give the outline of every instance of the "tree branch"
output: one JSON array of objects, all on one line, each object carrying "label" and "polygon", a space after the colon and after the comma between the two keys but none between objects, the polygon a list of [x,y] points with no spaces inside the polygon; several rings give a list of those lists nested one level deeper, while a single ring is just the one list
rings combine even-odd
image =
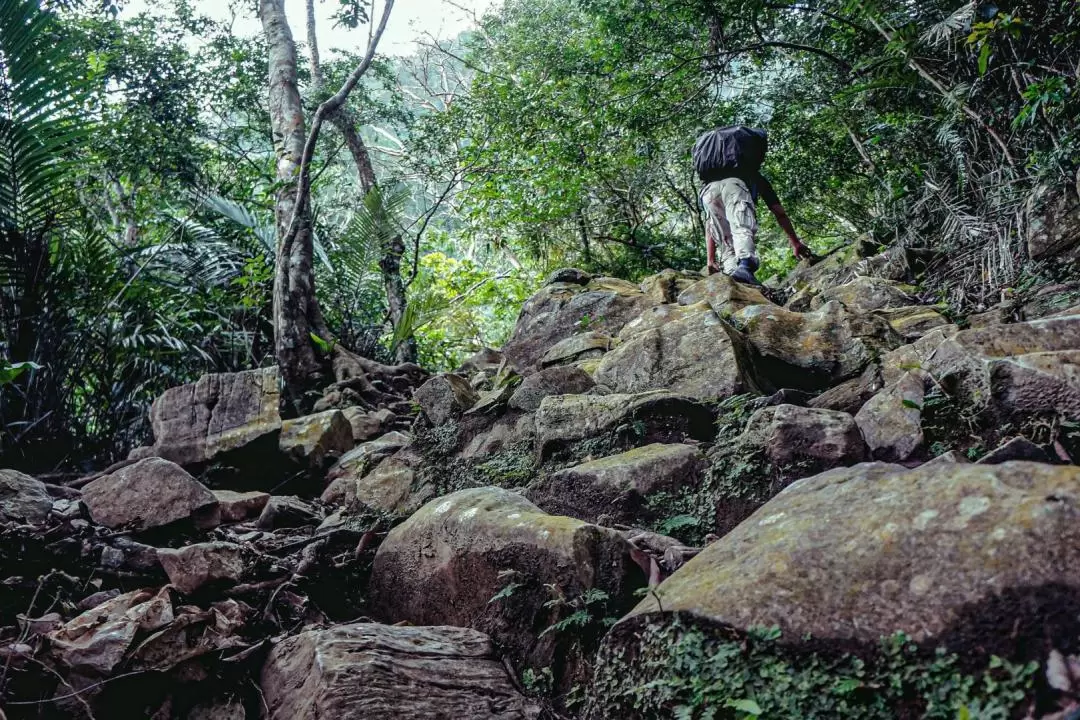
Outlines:
[{"label": "tree branch", "polygon": [[310,192],[310,166],[323,121],[341,108],[361,78],[369,68],[373,60],[380,39],[384,32],[389,16],[394,4],[394,0],[386,0],[379,24],[373,35],[364,58],[348,77],[337,93],[321,103],[315,113],[303,151],[299,173],[296,203],[286,236],[283,240],[283,244],[289,244],[298,232],[302,218],[306,215]]}]

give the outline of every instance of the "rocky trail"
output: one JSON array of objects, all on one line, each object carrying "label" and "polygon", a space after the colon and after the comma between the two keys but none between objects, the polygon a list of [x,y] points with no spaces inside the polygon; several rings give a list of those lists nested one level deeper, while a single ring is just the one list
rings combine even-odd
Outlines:
[{"label": "rocky trail", "polygon": [[328,388],[311,416],[282,420],[275,368],[206,377],[163,394],[152,407],[154,444],[92,477],[36,477],[0,470],[0,717],[188,720],[438,718],[1077,718],[1080,710],[1080,283],[1033,289],[959,322],[919,293],[911,258],[899,249],[865,257],[855,245],[796,269],[782,284],[762,291],[716,276],[666,271],[637,284],[569,269],[554,273],[524,307],[507,346],[477,354],[454,373],[431,376],[410,365]]}]

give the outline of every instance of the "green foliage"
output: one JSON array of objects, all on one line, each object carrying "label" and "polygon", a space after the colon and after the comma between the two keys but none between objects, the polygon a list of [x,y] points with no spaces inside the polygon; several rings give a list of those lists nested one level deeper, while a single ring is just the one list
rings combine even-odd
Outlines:
[{"label": "green foliage", "polygon": [[411,329],[418,341],[421,363],[426,367],[441,370],[452,370],[470,355],[486,347],[501,347],[509,337],[521,306],[535,288],[536,277],[528,272],[510,270],[499,272],[472,259],[452,257],[442,252],[434,251],[421,256],[419,274],[411,286],[410,307],[415,307]]},{"label": "green foliage", "polygon": [[878,650],[867,657],[793,649],[784,645],[778,629],[759,629],[740,637],[731,630],[704,631],[676,619],[668,625],[652,624],[643,629],[639,651],[629,665],[623,650],[605,649],[599,659],[590,717],[648,718],[670,716],[692,718],[777,718],[836,717],[890,720],[899,716],[951,720],[961,716],[1008,719],[1032,689],[1038,667],[1035,663],[1015,664],[993,657],[980,672],[963,669],[957,656],[944,651],[926,652],[901,633],[882,640]]},{"label": "green foliage", "polygon": [[547,586],[554,597],[545,603],[544,607],[556,609],[560,613],[568,611],[570,613],[545,628],[538,637],[543,637],[551,633],[561,633],[569,631],[582,631],[595,622],[608,627],[617,619],[605,615],[611,597],[605,592],[595,588],[589,588],[576,597],[568,600],[557,587]]}]

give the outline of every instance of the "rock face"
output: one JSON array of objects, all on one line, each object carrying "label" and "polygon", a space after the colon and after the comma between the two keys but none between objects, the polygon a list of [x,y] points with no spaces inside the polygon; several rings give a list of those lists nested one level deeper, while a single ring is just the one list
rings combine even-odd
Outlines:
[{"label": "rock face", "polygon": [[167,574],[172,585],[185,594],[190,594],[209,584],[222,582],[233,584],[240,580],[244,572],[244,566],[239,545],[225,542],[209,542],[186,546],[177,550],[171,549],[159,549],[157,553],[158,559]]},{"label": "rock face", "polygon": [[593,278],[584,283],[559,281],[553,282],[544,287],[523,306],[513,333],[503,350],[507,358],[525,375],[539,369],[541,358],[558,342],[582,332],[591,331],[615,336],[625,324],[640,314],[651,302],[648,296],[637,286],[627,282],[610,278]]},{"label": "rock face", "polygon": [[360,476],[344,475],[334,480],[322,495],[323,501],[335,503],[352,508],[364,506],[393,514],[406,515],[414,511],[433,496],[434,490],[417,483],[417,472],[424,459],[412,448],[406,447],[397,453],[384,459],[372,471]]},{"label": "rock face", "polygon": [[717,442],[709,452],[712,489],[709,500],[714,512],[713,531],[721,536],[735,527],[792,482],[832,467],[852,465],[867,460],[867,448],[853,418],[843,412],[781,404],[762,408],[751,416],[741,434],[729,442]]},{"label": "rock face", "polygon": [[151,421],[156,441],[151,451],[155,455],[183,465],[200,465],[253,444],[258,445],[255,449],[275,447],[281,425],[279,410],[278,373],[276,367],[237,373],[203,375],[197,382],[169,389],[154,401],[151,411]]},{"label": "rock face", "polygon": [[341,457],[335,465],[331,467],[326,476],[332,486],[338,479],[343,478],[354,480],[362,477],[374,467],[380,460],[393,454],[408,444],[411,438],[405,434],[394,431],[386,434],[377,439],[362,443]]},{"label": "rock face", "polygon": [[44,521],[48,516],[53,504],[44,484],[34,478],[13,470],[0,470],[0,522],[5,523],[11,522],[36,524]]},{"label": "rock face", "polygon": [[743,392],[744,384],[731,339],[717,314],[707,307],[636,334],[602,359],[595,374],[597,382],[621,393],[630,393],[664,389],[697,399],[722,399]]},{"label": "rock face", "polygon": [[842,285],[833,286],[825,289],[812,300],[811,307],[816,309],[831,301],[837,301],[850,311],[864,314],[874,311],[917,305],[918,301],[912,294],[914,288],[877,277],[862,276]]},{"label": "rock face", "polygon": [[329,462],[352,449],[354,444],[352,426],[340,410],[329,410],[322,412],[282,422],[279,447],[284,455],[303,467],[315,470],[324,469]]},{"label": "rock face", "polygon": [[924,449],[924,436],[921,425],[925,394],[926,373],[920,370],[906,372],[895,384],[877,394],[863,406],[855,416],[855,420],[864,437],[874,459],[891,462],[903,462],[918,456]]},{"label": "rock face", "polygon": [[[779,626],[786,637],[874,643],[899,629],[920,642],[943,643],[951,649],[1010,657],[1026,644],[1046,642],[1045,638],[1075,636],[1079,603],[1080,571],[1080,468],[1014,462],[991,466],[942,464],[906,471],[896,465],[868,464],[830,471],[792,485],[725,537],[709,546],[658,588],[663,610],[657,623],[683,611],[741,628]],[[628,617],[659,612],[655,599],[647,598]],[[1064,603],[1059,614],[1042,617],[1046,603]]]},{"label": "rock face", "polygon": [[646,444],[650,442],[681,442],[685,439],[708,440],[713,436],[712,413],[707,407],[689,398],[662,391],[632,394],[548,396],[542,401],[535,418],[537,457],[542,460],[576,443],[612,434],[625,435],[629,446]]},{"label": "rock face", "polygon": [[[556,638],[553,633],[538,643],[537,636],[557,619],[544,604],[551,594],[534,591],[548,585],[570,601],[591,590],[606,592],[613,610],[626,601],[638,581],[629,556],[629,545],[618,532],[569,518],[549,515],[520,495],[497,487],[467,489],[433,500],[388,534],[376,554],[369,590],[373,609],[387,622],[473,627],[489,633],[517,659],[539,668],[552,661]],[[532,588],[506,597],[505,604],[491,600],[514,579]]]},{"label": "rock face", "polygon": [[213,527],[220,519],[217,499],[211,492],[177,464],[153,456],[96,479],[84,487],[82,498],[95,522],[110,528],[132,527],[145,530],[164,526],[174,522],[191,520],[197,527]]},{"label": "rock face", "polygon": [[1044,319],[989,328],[962,331],[940,343],[921,366],[946,388],[956,389],[958,397],[987,417],[1000,422],[1028,422],[1053,416],[1080,419],[1080,315]]},{"label": "rock face", "polygon": [[594,387],[595,383],[591,377],[579,368],[574,366],[557,366],[542,370],[525,378],[520,384],[509,399],[508,406],[512,409],[531,413],[540,407],[542,399],[550,395],[577,394],[586,393]]},{"label": "rock face", "polygon": [[743,365],[759,389],[766,394],[784,387],[813,391],[826,389],[858,375],[882,352],[898,346],[901,341],[887,322],[873,315],[853,315],[834,300],[811,312],[799,313],[772,306],[755,305],[744,308],[732,314],[731,323],[740,332],[731,334]]},{"label": "rock face", "polygon": [[1076,257],[1076,247],[1080,244],[1080,200],[1075,189],[1066,187],[1058,190],[1046,188],[1032,196],[1027,209],[1029,220],[1027,243],[1029,256],[1034,260],[1040,260],[1057,255]]},{"label": "rock face", "polygon": [[451,373],[445,373],[433,377],[416,390],[413,398],[419,404],[426,419],[434,426],[439,426],[461,415],[475,404],[480,397],[465,378]]},{"label": "rock face", "polygon": [[219,503],[221,522],[241,522],[248,519],[258,517],[269,501],[271,496],[267,493],[255,491],[245,492],[238,492],[226,490],[218,490],[212,492]]},{"label": "rock face", "polygon": [[661,511],[648,505],[661,494],[678,492],[701,482],[707,464],[704,455],[695,447],[684,445],[651,444],[553,473],[530,487],[529,498],[548,513],[568,516],[589,522],[599,522],[602,518],[605,525],[617,524],[646,525],[657,519]]},{"label": "rock face", "polygon": [[261,683],[267,720],[379,720],[395,717],[423,720],[466,718],[481,720],[527,720],[540,717],[539,709],[515,690],[488,637],[470,629],[450,627],[404,627],[359,623],[303,632],[276,645],[262,671]]}]

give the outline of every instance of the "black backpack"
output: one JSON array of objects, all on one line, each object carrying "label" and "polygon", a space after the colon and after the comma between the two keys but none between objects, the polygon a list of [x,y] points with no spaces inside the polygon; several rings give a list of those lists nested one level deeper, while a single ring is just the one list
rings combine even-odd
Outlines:
[{"label": "black backpack", "polygon": [[692,150],[694,168],[703,182],[710,182],[732,176],[752,176],[758,173],[764,160],[768,144],[767,133],[763,130],[750,128],[743,126],[728,126],[706,132],[697,139]]}]

